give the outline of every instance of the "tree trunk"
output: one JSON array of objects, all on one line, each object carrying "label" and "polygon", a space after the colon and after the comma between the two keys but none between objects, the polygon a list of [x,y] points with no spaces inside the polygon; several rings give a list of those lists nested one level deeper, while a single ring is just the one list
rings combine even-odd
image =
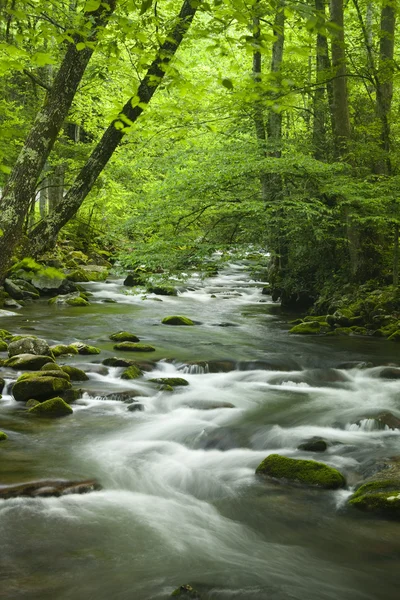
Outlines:
[{"label": "tree trunk", "polygon": [[379,64],[376,100],[377,98],[377,113],[381,122],[381,128],[380,145],[384,155],[382,162],[381,172],[391,175],[391,163],[389,154],[391,145],[390,136],[390,116],[393,94],[393,75],[395,66],[394,61],[394,41],[396,21],[396,0],[392,0],[384,4],[381,11],[380,31]]},{"label": "tree trunk", "polygon": [[337,159],[343,159],[347,154],[350,137],[350,124],[348,102],[345,49],[344,30],[343,0],[331,0],[330,8],[332,25],[333,24],[331,52],[332,52],[333,86],[333,105],[334,139],[335,155]]},{"label": "tree trunk", "polygon": [[[315,91],[313,103],[313,111],[314,115],[313,124],[313,135],[314,157],[318,160],[322,160],[327,158],[326,128],[326,115],[328,114],[325,96],[327,91],[330,107],[332,104],[332,82],[325,83],[331,68],[328,49],[328,41],[326,36],[318,30],[316,44],[316,82],[318,85]],[[318,23],[322,27],[325,22],[325,0],[315,0],[315,8],[317,12]],[[334,129],[332,121],[332,130]]]},{"label": "tree trunk", "polygon": [[139,86],[137,95],[129,99],[123,108],[118,118],[110,124],[65,196],[59,209],[45,220],[38,224],[31,234],[29,248],[30,254],[36,256],[55,243],[58,232],[75,214],[92,188],[97,178],[106,165],[128,130],[137,120],[143,111],[143,106],[149,103],[164,77],[167,68],[178,48],[196,13],[198,4],[196,3],[191,4],[191,0],[184,0],[175,25],[166,37],[166,41],[160,46],[156,56]]},{"label": "tree trunk", "polygon": [[[278,79],[282,64],[284,47],[284,27],[285,23],[284,0],[280,0],[277,10],[274,22],[274,34],[276,38],[273,44],[272,50],[271,69],[271,73]],[[270,110],[267,125],[268,138],[276,148],[270,153],[271,156],[280,157],[281,153],[282,127],[282,111]]]},{"label": "tree trunk", "polygon": [[[258,0],[255,6],[256,12],[252,23],[254,51],[253,52],[253,67],[252,71],[254,84],[257,96],[254,106],[254,119],[256,135],[262,157],[266,157],[266,133],[264,119],[262,97],[262,87],[261,83],[262,77],[262,57],[260,45],[260,38],[261,34],[260,23],[260,17],[258,13],[259,7],[259,0]],[[265,203],[268,197],[268,179],[264,172],[260,174],[261,195],[262,199]]]},{"label": "tree trunk", "polygon": [[[69,43],[65,57],[56,76],[51,90],[47,93],[43,107],[38,113],[6,185],[0,203],[0,284],[3,280],[12,256],[20,243],[23,233],[23,225],[31,201],[35,195],[35,188],[38,179],[70,108],[74,97],[87,65],[94,51],[93,47],[77,50],[77,42],[85,42],[78,33],[74,39],[74,43]],[[91,43],[96,42],[99,30],[106,25],[116,5],[116,0],[108,0],[108,4],[103,2],[95,12],[85,13],[85,21],[91,25],[91,32],[88,39]]]}]

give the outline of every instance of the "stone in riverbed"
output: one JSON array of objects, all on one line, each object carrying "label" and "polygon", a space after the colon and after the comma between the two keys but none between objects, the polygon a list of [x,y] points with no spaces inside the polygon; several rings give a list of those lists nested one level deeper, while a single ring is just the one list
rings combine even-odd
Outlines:
[{"label": "stone in riverbed", "polygon": [[135,365],[131,365],[121,373],[121,379],[129,380],[139,378],[142,374],[141,370],[136,366]]},{"label": "stone in riverbed", "polygon": [[5,385],[5,381],[1,376],[0,378],[0,395],[3,390]]},{"label": "stone in riverbed", "polygon": [[55,496],[57,497],[70,494],[81,494],[101,490],[102,486],[94,479],[79,481],[57,480],[43,480],[5,486],[0,486],[0,499],[7,499],[19,497],[44,497]]},{"label": "stone in riverbed", "polygon": [[80,355],[95,355],[100,353],[101,351],[99,348],[79,342],[75,342],[69,345],[73,347],[74,347]]},{"label": "stone in riverbed", "polygon": [[7,351],[8,347],[8,344],[4,341],[0,339],[0,349],[1,353],[3,351]]},{"label": "stone in riverbed", "polygon": [[29,409],[28,412],[35,415],[44,417],[53,418],[57,418],[61,417],[66,416],[73,413],[72,408],[60,397],[55,397],[50,399],[36,405]]},{"label": "stone in riverbed", "polygon": [[0,329],[0,339],[6,340],[4,339],[10,339],[12,338],[12,334],[8,331],[4,329]]},{"label": "stone in riverbed", "polygon": [[175,287],[164,285],[151,285],[151,284],[146,287],[148,293],[153,293],[157,295],[176,296],[177,296],[177,291]]},{"label": "stone in riverbed", "polygon": [[68,365],[65,365],[60,368],[66,373],[67,373],[72,381],[85,381],[89,379],[89,378],[85,372],[79,368]]},{"label": "stone in riverbed", "polygon": [[312,452],[322,452],[326,451],[327,447],[328,446],[326,441],[322,439],[318,438],[313,438],[305,442],[301,443],[298,447],[299,450],[307,451]]},{"label": "stone in riverbed", "polygon": [[348,505],[352,507],[363,511],[398,520],[400,520],[400,480],[390,479],[385,480],[373,481],[361,485],[348,501]]},{"label": "stone in riverbed", "polygon": [[20,354],[14,356],[10,358],[5,361],[4,366],[12,368],[18,370],[31,370],[35,371],[42,368],[46,364],[54,360],[51,357],[47,356],[32,354]]},{"label": "stone in riverbed", "polygon": [[0,431],[0,442],[3,441],[7,440],[8,438],[7,434],[6,434],[2,431]]},{"label": "stone in riverbed", "polygon": [[259,464],[256,470],[256,474],[268,476],[275,479],[326,489],[337,489],[345,486],[346,482],[344,476],[337,470],[323,463],[310,460],[302,460],[289,458],[278,454],[271,454]]},{"label": "stone in riverbed", "polygon": [[[26,401],[31,398],[41,401],[47,400],[55,397],[68,390],[72,387],[67,374],[63,373],[68,379],[58,376],[49,376],[47,371],[37,371],[32,373],[26,373],[20,376],[12,388],[12,394],[16,401]],[[56,371],[57,375],[61,372]]]},{"label": "stone in riverbed", "polygon": [[188,584],[184,584],[179,587],[172,592],[170,598],[183,598],[193,600],[201,600],[201,596],[200,595],[192,586]]},{"label": "stone in riverbed", "polygon": [[137,336],[133,334],[126,331],[120,331],[110,335],[109,337],[112,341],[121,342],[139,342],[140,340]]},{"label": "stone in riverbed", "polygon": [[161,320],[163,324],[181,326],[193,326],[194,322],[190,319],[188,317],[182,316],[168,316]]},{"label": "stone in riverbed", "polygon": [[156,350],[153,346],[139,343],[129,342],[122,342],[113,346],[113,350],[118,350],[134,352],[151,352]]},{"label": "stone in riverbed", "polygon": [[78,354],[78,352],[77,348],[71,345],[67,345],[60,344],[52,346],[51,345],[51,349],[55,357],[66,354]]},{"label": "stone in riverbed", "polygon": [[[294,326],[289,331],[290,334],[314,335],[321,333],[321,329],[324,331],[324,324],[316,321],[307,321],[309,322],[304,322]],[[325,324],[327,326],[328,328],[327,324]]]},{"label": "stone in riverbed", "polygon": [[16,355],[25,354],[42,355],[46,355],[52,357],[52,353],[48,344],[46,340],[38,338],[34,336],[23,336],[17,340],[10,343],[8,347],[8,354],[10,358]]},{"label": "stone in riverbed", "polygon": [[187,386],[190,384],[189,383],[186,379],[178,377],[165,377],[161,378],[153,378],[148,381],[150,381],[156,383],[173,387],[183,386]]}]

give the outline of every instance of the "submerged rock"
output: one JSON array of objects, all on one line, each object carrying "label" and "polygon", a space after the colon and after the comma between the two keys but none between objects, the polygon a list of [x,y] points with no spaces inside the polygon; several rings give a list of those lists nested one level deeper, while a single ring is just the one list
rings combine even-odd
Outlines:
[{"label": "submerged rock", "polygon": [[136,366],[135,365],[131,365],[121,373],[121,379],[129,380],[138,378],[142,375],[142,371]]},{"label": "submerged rock", "polygon": [[299,450],[307,451],[312,452],[322,452],[326,451],[327,447],[328,446],[326,441],[322,439],[318,438],[313,438],[309,440],[300,444],[298,447]]},{"label": "submerged rock", "polygon": [[185,598],[193,600],[201,600],[201,596],[200,595],[192,586],[188,584],[184,584],[179,587],[172,592],[170,597],[173,598]]},{"label": "submerged rock", "polygon": [[326,489],[337,489],[345,486],[346,482],[344,476],[337,470],[323,463],[310,460],[302,460],[289,458],[278,454],[271,454],[259,464],[256,470],[256,474],[261,475],[265,475],[275,479],[304,484],[305,485]]},{"label": "submerged rock", "polygon": [[194,322],[190,319],[184,316],[168,316],[161,320],[163,324],[171,325],[186,326],[193,326]]},{"label": "submerged rock", "polygon": [[2,431],[0,431],[0,442],[3,441],[7,440],[8,438],[7,434],[6,434]]},{"label": "submerged rock", "polygon": [[177,291],[174,287],[166,285],[153,285],[151,284],[146,287],[148,293],[153,293],[157,295],[176,296],[177,296]]},{"label": "submerged rock", "polygon": [[101,490],[102,486],[94,479],[79,481],[57,480],[43,480],[23,483],[14,485],[0,486],[0,499],[7,499],[19,497],[39,497],[60,496],[72,494],[82,494],[94,491]]},{"label": "submerged rock", "polygon": [[7,351],[8,347],[8,345],[4,340],[0,340],[0,352]]},{"label": "submerged rock", "polygon": [[189,383],[186,379],[178,377],[165,377],[161,378],[153,378],[148,381],[150,381],[156,383],[173,387],[182,386],[187,386],[190,384]]},{"label": "submerged rock", "polygon": [[79,342],[75,342],[70,345],[71,346],[76,349],[79,354],[84,355],[95,355],[100,354],[101,350],[99,348]]},{"label": "submerged rock", "polygon": [[110,335],[109,338],[114,341],[121,342],[139,342],[140,340],[137,336],[129,332],[125,331],[120,331]]},{"label": "submerged rock", "polygon": [[52,418],[57,418],[61,417],[66,416],[73,413],[72,408],[60,397],[55,397],[37,404],[28,410],[29,413],[40,416]]},{"label": "submerged rock", "polygon": [[151,352],[156,350],[153,346],[139,343],[129,342],[122,342],[113,346],[113,350],[118,350],[134,352]]},{"label": "submerged rock", "polygon": [[385,480],[372,481],[362,485],[358,489],[348,500],[348,505],[354,508],[361,510],[365,512],[372,513],[394,519],[400,520],[400,479],[387,479]]}]

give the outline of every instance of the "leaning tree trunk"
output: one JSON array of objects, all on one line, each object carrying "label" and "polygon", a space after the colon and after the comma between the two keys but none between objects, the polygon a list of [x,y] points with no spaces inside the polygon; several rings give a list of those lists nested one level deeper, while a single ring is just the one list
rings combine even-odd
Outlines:
[{"label": "leaning tree trunk", "polygon": [[30,254],[36,256],[55,243],[58,232],[76,213],[93,186],[97,178],[105,167],[129,129],[137,120],[143,111],[143,106],[149,103],[164,77],[166,70],[190,25],[197,10],[198,4],[189,0],[184,0],[175,25],[166,37],[166,41],[160,46],[156,56],[139,86],[136,96],[130,98],[123,108],[118,118],[110,124],[65,196],[61,205],[56,212],[37,225],[30,235]]},{"label": "leaning tree trunk", "polygon": [[[4,278],[11,259],[23,236],[23,224],[29,210],[29,206],[35,195],[36,184],[69,110],[88,63],[94,51],[94,44],[97,40],[100,29],[104,27],[115,9],[117,0],[108,0],[107,4],[103,2],[96,11],[87,12],[84,16],[87,24],[91,27],[88,38],[82,38],[80,34],[76,34],[73,42],[69,43],[67,51],[50,91],[47,93],[43,107],[38,113],[9,178],[0,201],[0,284]],[[79,50],[76,43],[90,41],[90,46]]]}]

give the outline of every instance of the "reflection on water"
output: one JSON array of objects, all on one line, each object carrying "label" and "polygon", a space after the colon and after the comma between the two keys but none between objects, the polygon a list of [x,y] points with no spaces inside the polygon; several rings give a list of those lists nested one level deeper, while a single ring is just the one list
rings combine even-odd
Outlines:
[{"label": "reflection on water", "polygon": [[[76,385],[83,390],[71,417],[50,423],[31,421],[12,399],[8,386],[0,405],[1,427],[9,433],[10,440],[1,449],[0,474],[3,482],[56,477],[75,478],[98,477],[104,490],[84,496],[0,501],[0,598],[128,600],[165,599],[178,585],[191,581],[206,599],[391,600],[398,597],[399,524],[348,513],[342,509],[350,489],[334,492],[296,488],[258,481],[253,474],[258,463],[272,452],[308,459],[311,454],[297,449],[301,442],[317,436],[327,441],[328,451],[311,455],[343,471],[351,487],[361,478],[360,465],[366,461],[400,454],[399,431],[377,425],[372,417],[385,411],[400,416],[400,381],[381,379],[378,365],[396,361],[394,346],[377,340],[289,337],[267,296],[261,296],[261,284],[250,282],[242,266],[229,265],[218,277],[201,282],[195,277],[177,297],[163,297],[161,302],[124,293],[122,281],[87,285],[94,294],[90,308],[49,307],[44,302],[24,309],[18,317],[7,317],[7,328],[17,332],[29,323],[37,334],[55,342],[80,340],[92,342],[102,348],[100,359],[116,354],[107,335],[124,328],[156,346],[154,369],[139,380],[120,380],[121,368],[90,369],[89,381]],[[168,314],[184,314],[196,320],[195,328],[161,326],[160,321]],[[150,378],[183,376],[190,385],[167,392]],[[347,360],[369,360],[376,366],[362,370],[334,368]],[[64,361],[85,367],[89,357],[70,357]],[[145,410],[130,412],[131,402],[139,401]],[[101,303],[106,297],[119,304]]]}]

